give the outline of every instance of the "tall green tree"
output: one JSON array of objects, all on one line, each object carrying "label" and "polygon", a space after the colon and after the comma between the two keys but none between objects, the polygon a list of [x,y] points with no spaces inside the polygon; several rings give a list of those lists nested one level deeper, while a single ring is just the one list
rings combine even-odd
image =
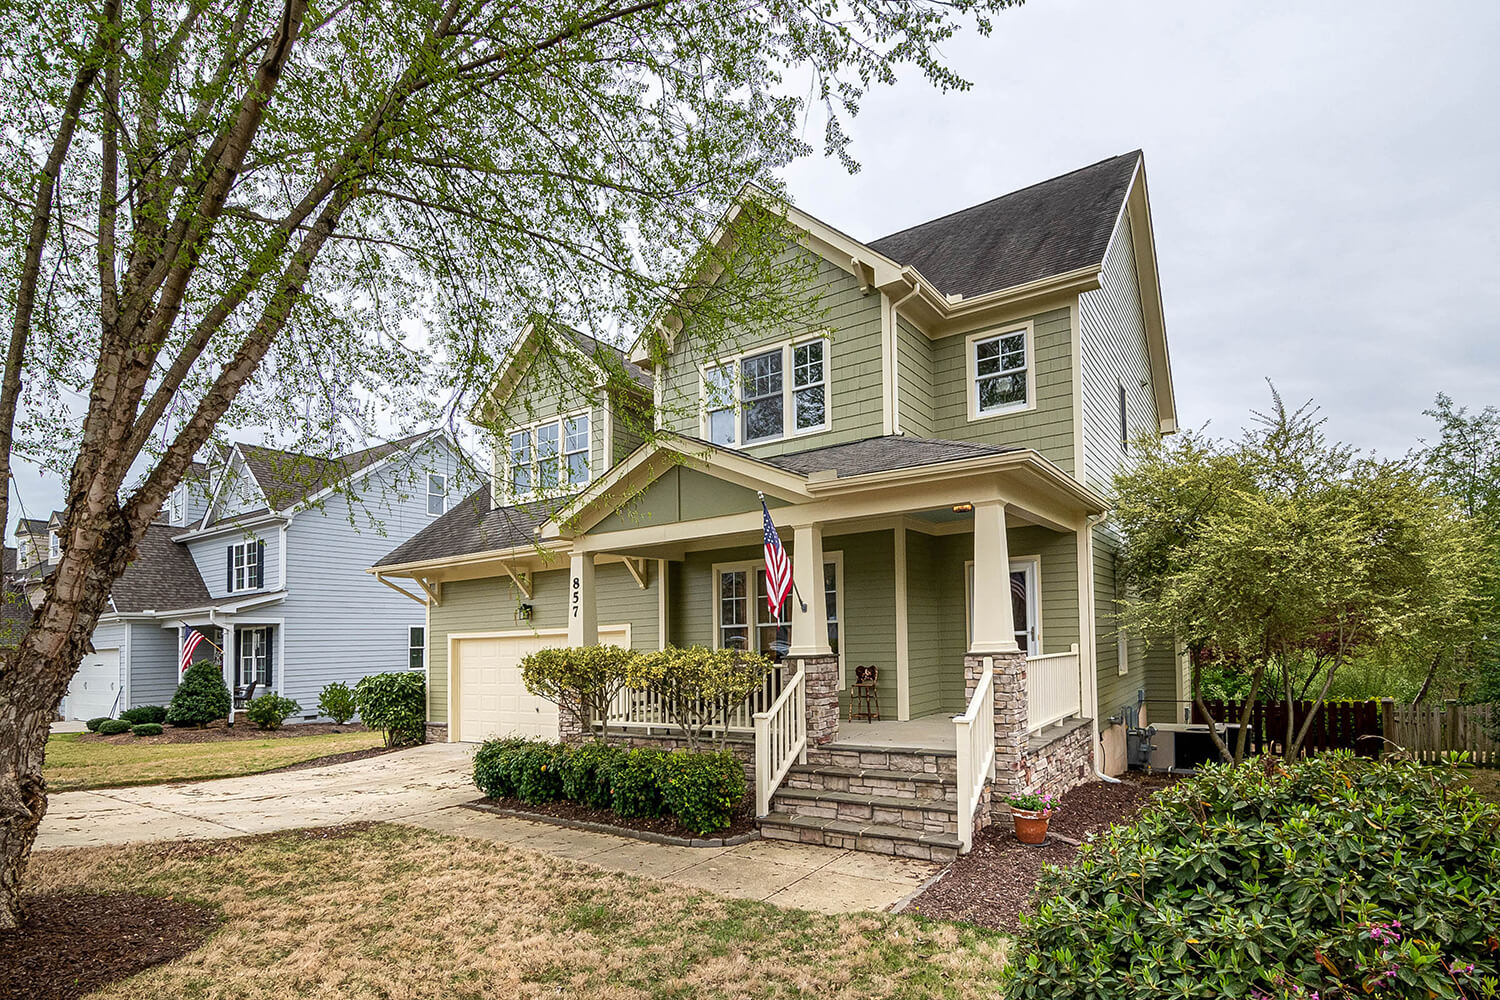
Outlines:
[{"label": "tall green tree", "polygon": [[1213,737],[1227,760],[1246,756],[1251,704],[1259,698],[1295,699],[1310,696],[1314,707],[1298,727],[1288,712],[1287,730],[1278,735],[1286,757],[1295,758],[1338,673],[1352,659],[1408,642],[1418,633],[1436,641],[1470,627],[1480,611],[1483,548],[1470,520],[1410,461],[1380,461],[1328,440],[1311,405],[1290,411],[1273,389],[1273,406],[1236,441],[1223,443],[1192,432],[1175,440],[1141,441],[1139,463],[1116,478],[1117,520],[1126,537],[1121,566],[1136,595],[1119,609],[1125,627],[1148,634],[1176,636],[1191,655],[1193,697],[1204,713],[1202,668],[1211,662],[1247,676],[1249,691],[1235,746]]},{"label": "tall green tree", "polygon": [[[0,480],[23,455],[67,478],[63,553],[40,607],[0,663],[0,930],[21,919],[17,885],[46,802],[41,766],[48,721],[81,657],[113,583],[196,453],[226,424],[253,423],[291,434],[300,448],[330,455],[390,412],[421,419],[464,411],[513,331],[535,315],[600,333],[689,318],[705,340],[730,321],[795,322],[798,306],[778,279],[787,243],[776,170],[813,149],[804,137],[809,118],[823,120],[825,149],[854,168],[843,124],[870,87],[909,67],[943,90],[966,85],[941,59],[938,47],[966,22],[987,33],[991,15],[1011,0],[808,0],[585,2],[518,0],[0,0],[0,295],[8,338],[0,390]],[[736,219],[732,241],[710,240],[725,208],[752,182],[762,194]]]}]

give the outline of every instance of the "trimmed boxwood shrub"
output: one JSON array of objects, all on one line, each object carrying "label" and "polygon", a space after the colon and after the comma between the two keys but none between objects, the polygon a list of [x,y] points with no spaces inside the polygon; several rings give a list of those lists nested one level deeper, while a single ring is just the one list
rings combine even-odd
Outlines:
[{"label": "trimmed boxwood shrub", "polygon": [[86,729],[90,732],[97,732],[103,722],[110,721],[110,717],[96,717],[85,721]]},{"label": "trimmed boxwood shrub", "polygon": [[665,752],[654,748],[640,747],[622,753],[613,760],[609,773],[611,796],[611,807],[615,813],[623,817],[658,817],[664,813],[664,801],[659,782],[659,770],[661,759],[666,756]]},{"label": "trimmed boxwood shrub", "polygon": [[166,706],[146,705],[125,710],[120,713],[119,718],[134,725],[141,724],[160,724],[166,722],[167,712]]},{"label": "trimmed boxwood shrub", "polygon": [[514,757],[531,741],[516,738],[488,740],[475,752],[473,775],[475,784],[488,798],[509,798],[515,796],[516,792]]},{"label": "trimmed boxwood shrub", "polygon": [[708,834],[728,826],[746,791],[744,768],[731,752],[697,753],[679,751],[663,755],[657,765],[658,783],[666,810],[674,815],[682,825],[700,834]]},{"label": "trimmed boxwood shrub", "polygon": [[109,736],[122,734],[131,730],[131,724],[121,719],[105,719],[97,728],[97,732],[101,735]]},{"label": "trimmed boxwood shrub", "polygon": [[612,803],[610,776],[619,759],[629,751],[595,741],[576,748],[567,756],[562,772],[563,795],[566,799],[595,808],[609,808]]},{"label": "trimmed boxwood shrub", "polygon": [[138,737],[162,735],[164,731],[163,726],[158,723],[142,723],[131,726],[130,731],[133,735]]},{"label": "trimmed boxwood shrub", "polygon": [[246,708],[246,717],[260,730],[279,730],[286,719],[302,711],[300,704],[294,700],[270,693],[253,698]]},{"label": "trimmed boxwood shrub", "polygon": [[1283,997],[1495,997],[1500,968],[1495,919],[1500,910],[1500,809],[1474,795],[1454,768],[1389,757],[1376,762],[1337,752],[1290,765],[1258,758],[1236,766],[1208,766],[1195,778],[1162,790],[1132,825],[1118,826],[1082,848],[1073,866],[1043,874],[1035,914],[1026,918],[1005,972],[1005,995],[1012,998]]},{"label": "trimmed boxwood shrub", "polygon": [[166,721],[175,726],[203,726],[212,721],[228,718],[231,708],[231,695],[223,679],[220,666],[213,661],[203,660],[190,665],[183,677],[168,707]]}]

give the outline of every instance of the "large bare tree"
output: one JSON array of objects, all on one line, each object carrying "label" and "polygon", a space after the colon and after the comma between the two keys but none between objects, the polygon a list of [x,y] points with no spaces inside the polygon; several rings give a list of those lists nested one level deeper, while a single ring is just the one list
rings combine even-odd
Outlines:
[{"label": "large bare tree", "polygon": [[[867,89],[908,65],[944,90],[965,85],[941,60],[936,47],[967,21],[983,32],[1006,0],[747,0],[615,0],[25,0],[0,6],[0,285],[9,334],[0,397],[0,479],[19,456],[56,470],[67,482],[62,555],[28,630],[11,638],[0,665],[0,929],[20,921],[19,881],[47,801],[41,766],[49,722],[144,531],[200,449],[229,424],[266,426],[331,452],[394,412],[414,421],[452,415],[484,380],[509,335],[534,315],[602,333],[640,328],[670,303],[690,303],[699,333],[791,317],[795,305],[784,291],[785,228],[776,211],[776,169],[814,149],[804,130],[821,125],[823,147],[853,170],[842,125]],[[749,182],[768,193],[764,209],[740,214],[731,242],[710,240],[717,218]]]}]

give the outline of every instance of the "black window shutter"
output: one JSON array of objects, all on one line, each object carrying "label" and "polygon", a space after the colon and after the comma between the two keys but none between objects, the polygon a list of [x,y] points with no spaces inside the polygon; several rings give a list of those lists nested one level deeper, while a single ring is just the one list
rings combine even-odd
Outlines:
[{"label": "black window shutter", "polygon": [[227,590],[233,592],[235,588],[234,573],[234,546],[230,545],[227,550]]},{"label": "black window shutter", "polygon": [[255,586],[258,588],[264,588],[265,546],[263,541],[257,541],[257,565]]},{"label": "black window shutter", "polygon": [[267,674],[267,691],[274,689],[275,683],[275,644],[273,640],[275,636],[275,627],[267,627],[265,631]]}]

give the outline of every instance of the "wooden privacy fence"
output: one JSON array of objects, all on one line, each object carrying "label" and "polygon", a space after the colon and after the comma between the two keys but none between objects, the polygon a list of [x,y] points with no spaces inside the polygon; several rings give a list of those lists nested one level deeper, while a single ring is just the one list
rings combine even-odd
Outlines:
[{"label": "wooden privacy fence", "polygon": [[[1500,741],[1496,734],[1500,724],[1500,704],[1461,705],[1451,700],[1441,704],[1406,705],[1387,699],[1358,702],[1336,702],[1324,704],[1314,718],[1302,747],[1303,754],[1335,749],[1348,749],[1366,756],[1375,756],[1393,743],[1423,760],[1435,760],[1446,752],[1467,751],[1475,764],[1500,767]],[[1253,753],[1281,753],[1285,744],[1288,708],[1287,702],[1255,702],[1251,707],[1249,745]],[[1245,702],[1213,700],[1206,702],[1210,715],[1215,721],[1238,724]],[[1313,701],[1290,702],[1294,736],[1312,710]],[[1197,705],[1193,705],[1193,722],[1208,722]],[[1236,730],[1229,732],[1232,748]]]}]

